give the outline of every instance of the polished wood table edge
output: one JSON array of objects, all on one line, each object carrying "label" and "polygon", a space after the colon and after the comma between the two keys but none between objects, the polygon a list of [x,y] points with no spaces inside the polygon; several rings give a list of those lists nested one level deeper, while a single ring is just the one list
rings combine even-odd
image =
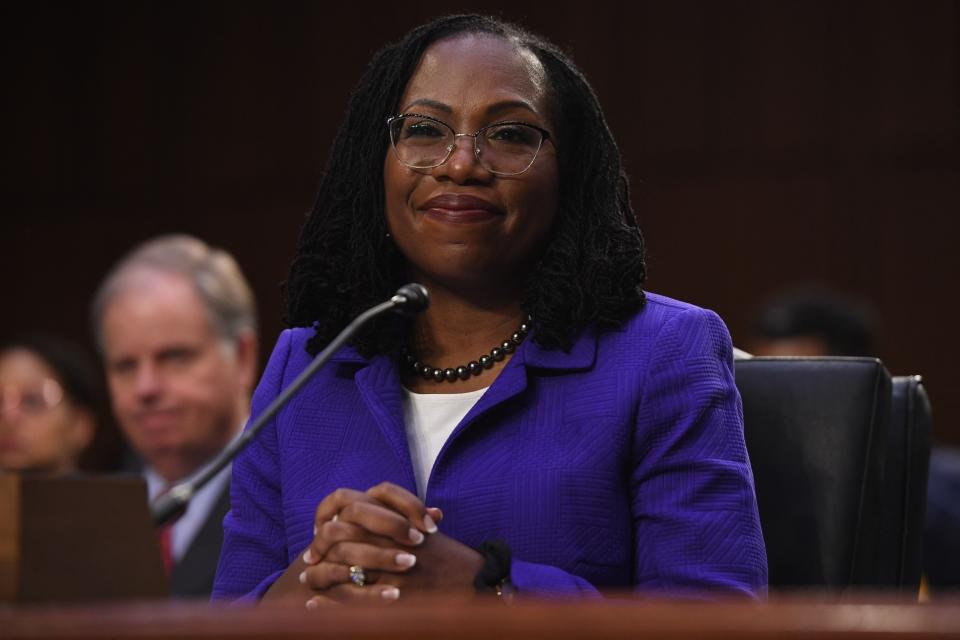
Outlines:
[{"label": "polished wood table edge", "polygon": [[12,640],[23,638],[194,638],[208,640],[216,638],[389,638],[393,639],[460,638],[662,638],[885,637],[960,638],[960,600],[922,604],[892,600],[871,602],[796,599],[759,602],[741,601],[693,602],[622,597],[599,600],[530,600],[507,605],[494,600],[465,602],[440,598],[420,599],[383,606],[332,607],[310,612],[301,606],[250,606],[160,601],[86,605],[0,606],[0,637]]}]

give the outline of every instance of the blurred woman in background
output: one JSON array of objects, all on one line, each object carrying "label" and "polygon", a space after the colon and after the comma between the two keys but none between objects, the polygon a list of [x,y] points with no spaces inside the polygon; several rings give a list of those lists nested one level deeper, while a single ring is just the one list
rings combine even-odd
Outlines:
[{"label": "blurred woman in background", "polygon": [[30,472],[53,475],[64,475],[76,472],[80,468],[79,459],[91,444],[103,419],[104,389],[96,366],[83,350],[73,343],[47,336],[34,335],[18,337],[0,344],[0,470]]}]

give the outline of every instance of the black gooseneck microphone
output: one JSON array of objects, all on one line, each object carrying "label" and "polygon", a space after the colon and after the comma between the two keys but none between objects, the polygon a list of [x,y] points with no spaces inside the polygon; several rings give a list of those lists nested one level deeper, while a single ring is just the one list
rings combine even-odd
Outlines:
[{"label": "black gooseneck microphone", "polygon": [[416,282],[402,286],[389,300],[373,307],[362,313],[340,332],[328,346],[314,358],[289,386],[284,389],[241,435],[223,450],[212,465],[203,473],[193,479],[177,484],[151,504],[151,513],[154,524],[158,527],[183,514],[194,494],[227,466],[241,450],[245,448],[261,429],[306,383],[331,357],[345,343],[368,321],[388,311],[393,311],[412,317],[429,307],[429,295],[426,288]]}]

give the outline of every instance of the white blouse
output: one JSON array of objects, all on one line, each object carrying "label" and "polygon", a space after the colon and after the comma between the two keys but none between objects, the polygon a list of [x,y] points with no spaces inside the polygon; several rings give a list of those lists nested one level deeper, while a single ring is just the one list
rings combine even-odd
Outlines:
[{"label": "white blouse", "polygon": [[470,392],[451,394],[420,394],[403,389],[403,404],[405,428],[416,480],[418,497],[424,499],[427,485],[433,465],[440,451],[452,432],[489,387]]}]

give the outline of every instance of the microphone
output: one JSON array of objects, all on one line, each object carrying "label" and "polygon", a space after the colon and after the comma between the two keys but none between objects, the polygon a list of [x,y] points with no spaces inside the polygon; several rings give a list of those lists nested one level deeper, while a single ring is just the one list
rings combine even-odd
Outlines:
[{"label": "microphone", "polygon": [[397,306],[395,308],[400,314],[411,316],[415,315],[425,310],[429,305],[429,293],[425,287],[417,283],[411,283],[401,287],[391,299]]},{"label": "microphone", "polygon": [[193,496],[235,458],[252,440],[262,428],[312,377],[356,332],[372,319],[388,311],[392,311],[408,316],[413,316],[425,310],[429,304],[429,294],[426,288],[416,283],[410,283],[400,288],[390,299],[363,312],[338,334],[324,350],[320,352],[289,386],[280,393],[257,418],[252,421],[242,434],[222,451],[211,466],[195,478],[177,484],[151,504],[151,515],[155,525],[160,526],[183,514]]}]

